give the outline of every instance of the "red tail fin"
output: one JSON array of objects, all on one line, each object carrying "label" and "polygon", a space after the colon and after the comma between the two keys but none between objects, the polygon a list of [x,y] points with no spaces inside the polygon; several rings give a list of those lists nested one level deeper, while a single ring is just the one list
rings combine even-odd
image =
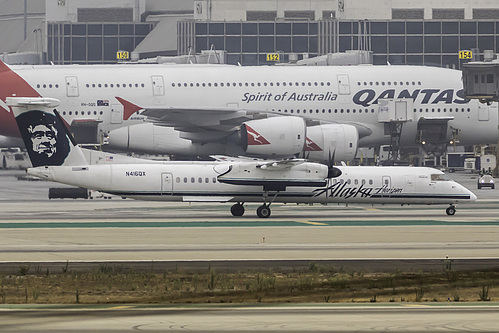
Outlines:
[{"label": "red tail fin", "polygon": [[[0,59],[0,98],[4,103],[7,97],[15,96],[20,97],[41,97],[36,90],[29,85],[25,80],[12,70],[4,63]],[[15,121],[13,114],[0,105],[0,135],[20,137],[20,134]]]}]

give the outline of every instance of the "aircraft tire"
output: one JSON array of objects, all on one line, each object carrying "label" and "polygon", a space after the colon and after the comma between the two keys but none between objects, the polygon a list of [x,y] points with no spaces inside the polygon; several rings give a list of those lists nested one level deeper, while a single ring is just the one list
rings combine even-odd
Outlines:
[{"label": "aircraft tire", "polygon": [[271,213],[271,210],[269,206],[267,205],[263,205],[257,208],[257,216],[261,218],[266,218],[270,217]]},{"label": "aircraft tire", "polygon": [[456,210],[454,206],[451,206],[446,209],[446,214],[451,216],[455,214]]},{"label": "aircraft tire", "polygon": [[234,204],[231,208],[231,214],[234,216],[243,216],[245,212],[245,209],[243,205],[241,204]]}]

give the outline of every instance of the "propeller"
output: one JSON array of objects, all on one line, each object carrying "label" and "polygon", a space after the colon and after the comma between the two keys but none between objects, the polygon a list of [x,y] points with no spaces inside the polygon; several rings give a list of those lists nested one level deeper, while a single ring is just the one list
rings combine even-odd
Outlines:
[{"label": "propeller", "polygon": [[331,154],[331,149],[329,149],[328,156],[327,167],[328,165],[328,178],[334,178],[339,177],[342,173],[342,171],[334,166],[335,153],[335,149],[333,147],[333,151]]}]

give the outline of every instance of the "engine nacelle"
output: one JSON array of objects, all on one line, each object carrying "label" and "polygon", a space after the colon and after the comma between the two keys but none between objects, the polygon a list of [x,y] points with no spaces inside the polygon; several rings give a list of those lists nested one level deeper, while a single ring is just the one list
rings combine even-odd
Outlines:
[{"label": "engine nacelle", "polygon": [[241,146],[247,154],[253,155],[276,156],[291,156],[300,153],[305,146],[306,130],[305,122],[302,118],[290,116],[288,117],[274,117],[249,121],[242,124],[240,131]]},{"label": "engine nacelle", "polygon": [[190,155],[194,156],[199,155],[222,154],[226,154],[226,148],[224,144],[214,143],[210,143],[202,145],[193,143],[191,140],[185,139],[180,136],[180,132],[170,127],[157,126],[152,123],[143,123],[120,128],[110,131],[108,141],[111,148],[128,151],[157,154]]},{"label": "engine nacelle", "polygon": [[339,161],[350,161],[354,159],[357,150],[359,137],[357,128],[355,126],[342,124],[328,124],[324,125],[312,126],[307,128],[307,140],[305,150],[305,157],[313,161],[325,163],[329,163],[330,160]]}]

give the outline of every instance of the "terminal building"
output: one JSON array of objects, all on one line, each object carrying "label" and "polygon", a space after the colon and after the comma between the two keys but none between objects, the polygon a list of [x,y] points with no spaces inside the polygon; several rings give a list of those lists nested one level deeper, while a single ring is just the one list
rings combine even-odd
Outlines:
[{"label": "terminal building", "polygon": [[44,5],[38,0],[26,0],[24,9],[21,1],[0,4],[2,12],[12,13],[1,24],[9,34],[2,34],[0,53],[8,63],[32,62],[19,54],[11,57],[10,53],[33,54],[43,63],[70,64],[116,63],[118,51],[127,51],[134,59],[199,53],[211,49],[227,51],[225,62],[232,64],[251,65],[273,64],[267,57],[268,54],[279,54],[279,62],[285,62],[348,50],[368,50],[373,52],[372,60],[374,64],[406,64],[445,67],[460,69],[467,59],[459,59],[458,51],[471,50],[475,61],[480,59],[476,57],[485,50],[499,53],[499,2],[492,0],[443,0],[436,2],[432,0],[409,0],[402,2],[394,0],[311,0],[307,1],[287,0],[258,0],[254,1],[224,0],[167,1],[153,0],[46,0]]}]

